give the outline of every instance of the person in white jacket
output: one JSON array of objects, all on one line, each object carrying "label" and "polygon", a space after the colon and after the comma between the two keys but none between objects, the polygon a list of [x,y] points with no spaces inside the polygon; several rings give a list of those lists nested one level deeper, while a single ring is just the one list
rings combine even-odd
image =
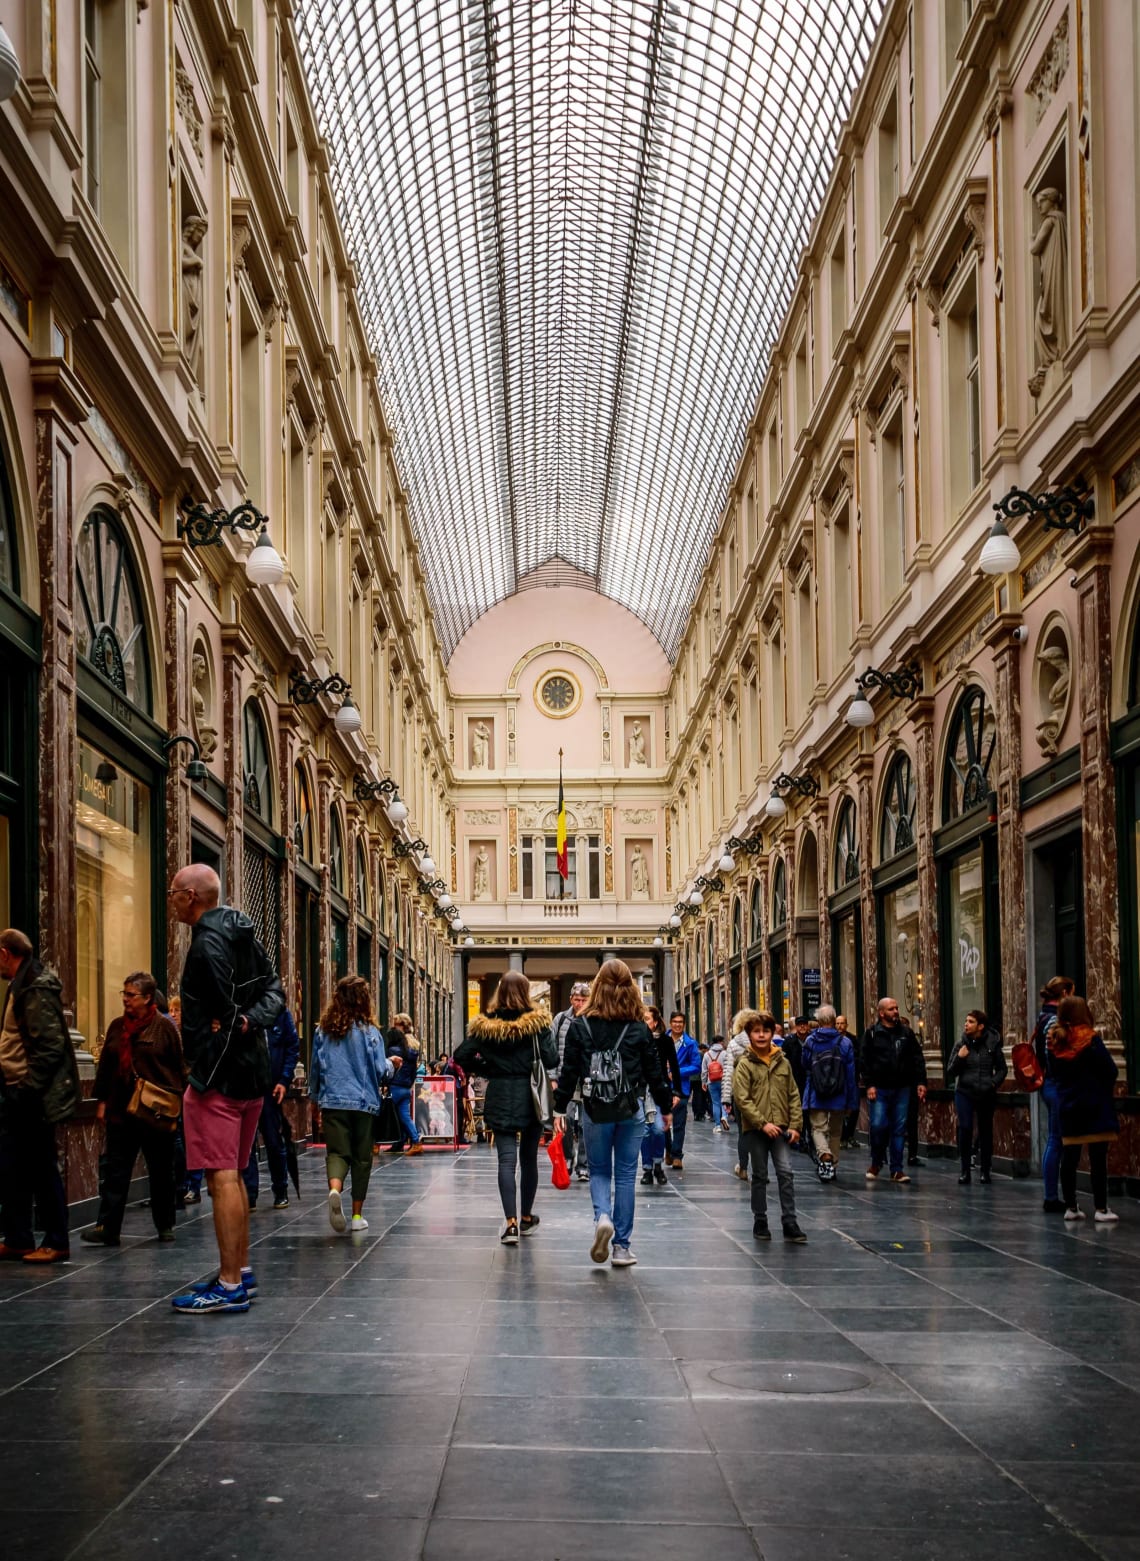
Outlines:
[{"label": "person in white jacket", "polygon": [[[759,1016],[758,1011],[748,1008],[740,1011],[733,1017],[731,1038],[725,1052],[723,1062],[722,1099],[730,1103],[733,1099],[733,1074],[737,1061],[749,1048],[747,1029]],[[741,1130],[738,1117],[738,1157],[733,1174],[746,1183],[749,1179],[748,1156],[739,1146]]]},{"label": "person in white jacket", "polygon": [[715,1036],[710,1047],[702,1059],[702,1084],[709,1096],[712,1117],[714,1122],[713,1131],[726,1133],[730,1130],[727,1112],[728,1101],[723,1092],[727,1052],[723,1036]]}]

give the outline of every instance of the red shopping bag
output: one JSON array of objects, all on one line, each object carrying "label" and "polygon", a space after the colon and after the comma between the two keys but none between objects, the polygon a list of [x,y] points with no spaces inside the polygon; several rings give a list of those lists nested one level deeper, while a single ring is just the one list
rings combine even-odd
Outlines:
[{"label": "red shopping bag", "polygon": [[555,1188],[564,1190],[570,1186],[571,1178],[564,1153],[561,1134],[556,1134],[546,1148],[552,1164],[552,1183]]}]

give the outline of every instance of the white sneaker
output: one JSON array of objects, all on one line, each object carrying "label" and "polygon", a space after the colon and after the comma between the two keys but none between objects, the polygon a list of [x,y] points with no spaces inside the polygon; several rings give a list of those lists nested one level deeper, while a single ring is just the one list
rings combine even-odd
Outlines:
[{"label": "white sneaker", "polygon": [[636,1257],[629,1248],[615,1243],[612,1250],[611,1267],[623,1267],[634,1266],[637,1262]]},{"label": "white sneaker", "polygon": [[614,1232],[614,1226],[611,1218],[607,1214],[603,1214],[598,1217],[595,1228],[595,1234],[591,1249],[591,1257],[594,1262],[600,1264],[606,1261],[610,1253],[610,1246]]},{"label": "white sneaker", "polygon": [[368,1221],[361,1215],[353,1215],[350,1224],[350,1230],[354,1232],[367,1230],[369,1228]]},{"label": "white sneaker", "polygon": [[1083,1220],[1085,1217],[1082,1211],[1078,1207],[1066,1208],[1064,1216],[1065,1222],[1074,1222]]},{"label": "white sneaker", "polygon": [[1096,1210],[1094,1217],[1094,1222],[1100,1224],[1110,1224],[1119,1222],[1119,1216],[1114,1212],[1107,1208],[1103,1210]]},{"label": "white sneaker", "polygon": [[335,1232],[342,1233],[346,1230],[347,1224],[343,1210],[341,1190],[330,1189],[328,1195],[328,1210],[330,1223]]}]

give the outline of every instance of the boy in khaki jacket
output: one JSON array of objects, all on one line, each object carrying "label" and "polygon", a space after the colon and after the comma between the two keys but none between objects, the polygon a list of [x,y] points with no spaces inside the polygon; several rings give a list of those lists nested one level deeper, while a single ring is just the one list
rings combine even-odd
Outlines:
[{"label": "boy in khaki jacket", "polygon": [[774,1043],[775,1019],[770,1013],[761,1013],[747,1028],[749,1048],[738,1060],[733,1071],[732,1091],[742,1130],[741,1151],[747,1154],[751,1165],[751,1206],[754,1218],[754,1239],[766,1241],[771,1239],[767,1216],[766,1185],[769,1155],[776,1166],[784,1239],[802,1245],[807,1239],[797,1223],[791,1149],[799,1140],[803,1122],[801,1100],[789,1060]]}]

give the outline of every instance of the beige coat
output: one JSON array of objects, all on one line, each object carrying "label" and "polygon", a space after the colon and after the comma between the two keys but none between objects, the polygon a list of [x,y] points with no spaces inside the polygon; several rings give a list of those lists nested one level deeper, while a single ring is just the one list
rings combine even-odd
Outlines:
[{"label": "beige coat", "polygon": [[761,1061],[750,1048],[736,1062],[733,1072],[733,1099],[739,1113],[741,1127],[744,1131],[761,1129],[769,1122],[782,1128],[801,1132],[803,1125],[801,1100],[790,1063],[782,1051],[774,1047],[770,1062]]}]

